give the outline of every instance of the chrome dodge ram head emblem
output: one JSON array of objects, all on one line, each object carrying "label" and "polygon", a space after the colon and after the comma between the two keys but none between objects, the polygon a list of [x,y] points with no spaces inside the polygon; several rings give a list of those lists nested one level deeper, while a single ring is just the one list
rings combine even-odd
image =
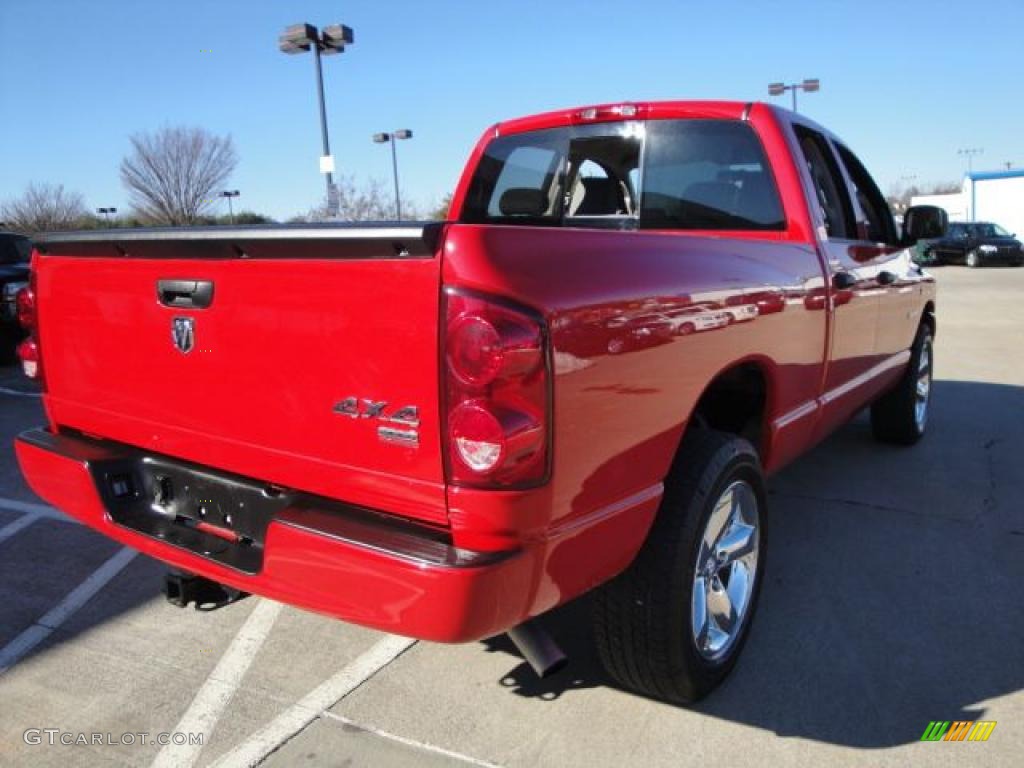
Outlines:
[{"label": "chrome dodge ram head emblem", "polygon": [[190,317],[175,317],[172,321],[172,340],[177,349],[184,354],[191,352],[194,346],[195,335],[194,334],[194,319]]}]

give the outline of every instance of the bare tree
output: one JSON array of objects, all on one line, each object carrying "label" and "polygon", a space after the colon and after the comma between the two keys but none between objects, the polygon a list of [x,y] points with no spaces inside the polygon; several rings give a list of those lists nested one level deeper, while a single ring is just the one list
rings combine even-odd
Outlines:
[{"label": "bare tree", "polygon": [[230,136],[217,136],[201,128],[165,127],[154,133],[137,133],[130,137],[132,151],[121,162],[120,175],[132,203],[142,217],[157,223],[172,225],[190,224],[212,207],[221,188],[237,166],[238,159]]},{"label": "bare tree", "polygon": [[[335,218],[329,215],[326,202],[312,209],[308,213],[294,217],[292,221],[298,222],[387,220],[393,217],[393,201],[385,191],[384,186],[379,180],[373,179],[362,185],[358,184],[353,176],[340,176],[336,182],[338,193],[338,214]],[[409,218],[415,217],[417,213],[413,209]]]},{"label": "bare tree", "polygon": [[87,213],[82,195],[76,192],[66,191],[63,185],[41,184],[30,183],[22,195],[5,203],[0,209],[0,218],[5,222],[5,226],[13,230],[28,233],[71,229],[82,225]]}]

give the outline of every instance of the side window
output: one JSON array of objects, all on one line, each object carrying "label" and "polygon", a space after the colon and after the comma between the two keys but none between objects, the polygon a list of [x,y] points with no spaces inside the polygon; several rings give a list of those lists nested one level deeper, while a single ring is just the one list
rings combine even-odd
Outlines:
[{"label": "side window", "polygon": [[776,230],[785,228],[785,218],[775,182],[762,145],[749,124],[735,120],[653,120],[647,124],[647,142],[643,172],[640,227],[650,229],[713,229]]},{"label": "side window", "polygon": [[892,245],[899,245],[899,240],[889,207],[877,186],[863,165],[849,149],[836,143],[836,149],[853,185],[858,204],[866,219],[866,239],[875,242],[882,242]]},{"label": "side window", "polygon": [[834,239],[856,239],[856,227],[852,208],[843,178],[836,163],[830,147],[822,135],[803,126],[795,125],[794,130],[798,139],[803,157],[813,184],[828,236]]}]

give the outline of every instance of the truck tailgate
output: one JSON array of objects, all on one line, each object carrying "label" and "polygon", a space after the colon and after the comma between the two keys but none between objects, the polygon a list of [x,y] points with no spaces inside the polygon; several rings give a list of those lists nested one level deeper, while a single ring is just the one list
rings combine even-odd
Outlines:
[{"label": "truck tailgate", "polygon": [[[150,231],[133,233],[53,236],[42,241],[35,263],[47,411],[55,427],[72,429],[286,487],[438,523],[446,521],[439,429],[438,361],[439,265],[419,226]],[[212,298],[207,307],[189,306],[188,285],[212,285]]]}]

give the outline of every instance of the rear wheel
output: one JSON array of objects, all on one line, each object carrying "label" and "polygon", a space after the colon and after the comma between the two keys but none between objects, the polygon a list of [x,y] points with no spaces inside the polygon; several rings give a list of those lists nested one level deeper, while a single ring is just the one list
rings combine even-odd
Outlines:
[{"label": "rear wheel", "polygon": [[906,445],[915,444],[923,435],[927,425],[931,394],[933,371],[933,340],[931,331],[927,324],[921,323],[911,351],[911,359],[903,377],[894,389],[883,396],[871,406],[871,422],[874,435],[879,441]]},{"label": "rear wheel", "polygon": [[667,482],[662,504],[649,536],[633,564],[622,574],[596,591],[594,607],[595,639],[600,658],[609,674],[622,686],[645,695],[677,703],[693,702],[710,692],[732,669],[746,640],[757,601],[764,567],[766,503],[762,473],[756,450],[742,438],[708,429],[694,429],[686,437]]}]

